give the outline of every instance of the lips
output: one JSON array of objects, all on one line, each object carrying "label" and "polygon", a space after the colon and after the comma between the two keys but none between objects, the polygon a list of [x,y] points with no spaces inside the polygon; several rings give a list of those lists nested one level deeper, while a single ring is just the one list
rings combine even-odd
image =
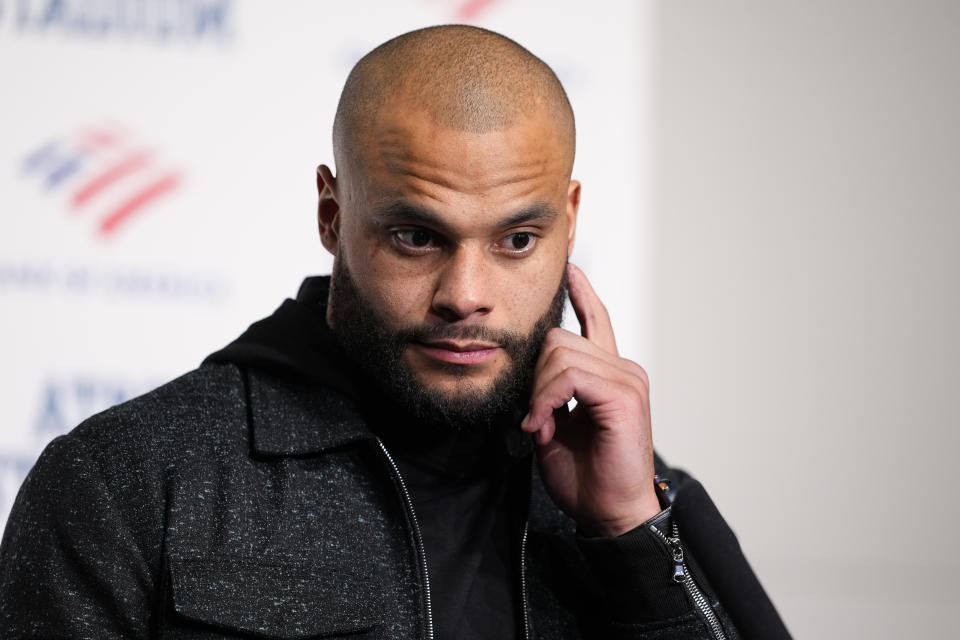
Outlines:
[{"label": "lips", "polygon": [[415,343],[427,356],[443,362],[457,364],[478,364],[486,361],[493,357],[499,349],[499,345],[483,342],[469,341],[463,342],[448,340],[437,340],[426,342],[419,342]]}]

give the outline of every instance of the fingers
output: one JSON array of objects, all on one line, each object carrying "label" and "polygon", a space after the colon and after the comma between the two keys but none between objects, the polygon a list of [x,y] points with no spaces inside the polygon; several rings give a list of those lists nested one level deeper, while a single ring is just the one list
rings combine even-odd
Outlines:
[{"label": "fingers", "polygon": [[620,423],[638,419],[632,414],[645,412],[648,404],[648,381],[646,373],[639,365],[618,355],[613,329],[608,312],[581,270],[572,264],[568,266],[568,281],[571,301],[581,326],[581,337],[559,328],[551,330],[545,338],[535,370],[530,409],[520,427],[525,431],[536,434],[537,444],[545,445],[553,439],[558,427],[555,412],[565,407],[571,399],[576,398],[578,405],[589,411],[591,422],[598,428],[614,428]]},{"label": "fingers", "polygon": [[[620,370],[626,374],[640,379],[644,385],[648,384],[647,374],[639,365],[632,361],[610,353],[594,343],[561,328],[555,328],[548,333],[543,343],[538,361],[535,370],[535,379],[540,380],[544,370],[550,367],[560,368],[574,364],[580,364],[586,368],[610,366]],[[590,355],[599,362],[589,365],[578,354]]]},{"label": "fingers", "polygon": [[550,441],[558,427],[554,413],[575,397],[579,405],[588,410],[599,427],[615,427],[633,407],[643,408],[647,403],[648,383],[645,371],[636,363],[607,353],[583,338],[561,329],[555,329],[549,334],[537,365],[529,411],[521,426],[523,430],[537,433],[537,442],[542,445]]},{"label": "fingers", "polygon": [[544,445],[551,441],[557,432],[556,410],[565,406],[571,398],[577,397],[578,409],[589,411],[593,425],[601,430],[627,427],[637,423],[640,417],[647,409],[646,392],[636,379],[623,374],[599,375],[594,371],[580,366],[568,366],[539,384],[535,392],[529,413],[521,424],[521,429],[536,434],[537,444]]},{"label": "fingers", "polygon": [[613,328],[606,308],[582,271],[573,264],[568,264],[568,283],[570,300],[581,327],[581,335],[607,352],[615,355],[618,353]]},{"label": "fingers", "polygon": [[534,394],[530,409],[520,426],[523,431],[534,433],[537,444],[544,445],[552,440],[557,430],[557,414],[562,412],[570,400],[576,395],[583,394],[588,386],[594,386],[603,383],[587,370],[569,368],[545,381],[537,384],[538,389]]}]

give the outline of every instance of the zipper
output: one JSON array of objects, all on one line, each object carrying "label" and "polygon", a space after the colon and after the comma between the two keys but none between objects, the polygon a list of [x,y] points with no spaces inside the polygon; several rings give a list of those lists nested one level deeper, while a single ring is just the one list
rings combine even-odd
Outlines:
[{"label": "zipper", "polygon": [[400,491],[406,512],[412,528],[420,562],[420,571],[424,586],[424,604],[426,619],[426,640],[434,640],[434,628],[430,584],[424,544],[419,523],[416,517],[411,496],[395,462],[379,436],[376,441],[392,472],[396,484]]},{"label": "zipper", "polygon": [[520,570],[521,574],[521,594],[522,616],[525,640],[530,640],[530,633],[527,586],[526,575],[526,550],[529,527],[529,520],[525,521],[521,542]]},{"label": "zipper", "polygon": [[671,534],[669,538],[653,525],[649,527],[664,543],[670,551],[674,562],[673,580],[683,585],[689,598],[706,620],[708,626],[716,640],[727,640],[717,616],[703,592],[695,582],[685,562],[683,548],[678,533],[678,527],[675,521],[671,529]]}]

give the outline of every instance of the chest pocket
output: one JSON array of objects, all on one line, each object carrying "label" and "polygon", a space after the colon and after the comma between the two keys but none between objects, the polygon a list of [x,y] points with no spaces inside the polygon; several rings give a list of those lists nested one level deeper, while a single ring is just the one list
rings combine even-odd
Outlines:
[{"label": "chest pocket", "polygon": [[369,581],[347,571],[272,563],[253,558],[223,557],[171,558],[169,566],[173,613],[164,634],[164,638],[270,638],[279,640],[338,637],[348,635],[352,638],[373,637],[362,632],[372,632],[380,621],[376,616],[379,610]]}]

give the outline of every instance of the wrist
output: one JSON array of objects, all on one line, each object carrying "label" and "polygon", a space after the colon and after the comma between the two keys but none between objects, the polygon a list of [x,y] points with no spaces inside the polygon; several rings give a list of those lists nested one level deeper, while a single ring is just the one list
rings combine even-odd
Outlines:
[{"label": "wrist", "polygon": [[585,535],[591,537],[616,537],[624,534],[643,524],[661,512],[662,508],[655,492],[651,491],[634,504],[623,511],[622,515],[592,521],[578,522],[578,529]]}]

